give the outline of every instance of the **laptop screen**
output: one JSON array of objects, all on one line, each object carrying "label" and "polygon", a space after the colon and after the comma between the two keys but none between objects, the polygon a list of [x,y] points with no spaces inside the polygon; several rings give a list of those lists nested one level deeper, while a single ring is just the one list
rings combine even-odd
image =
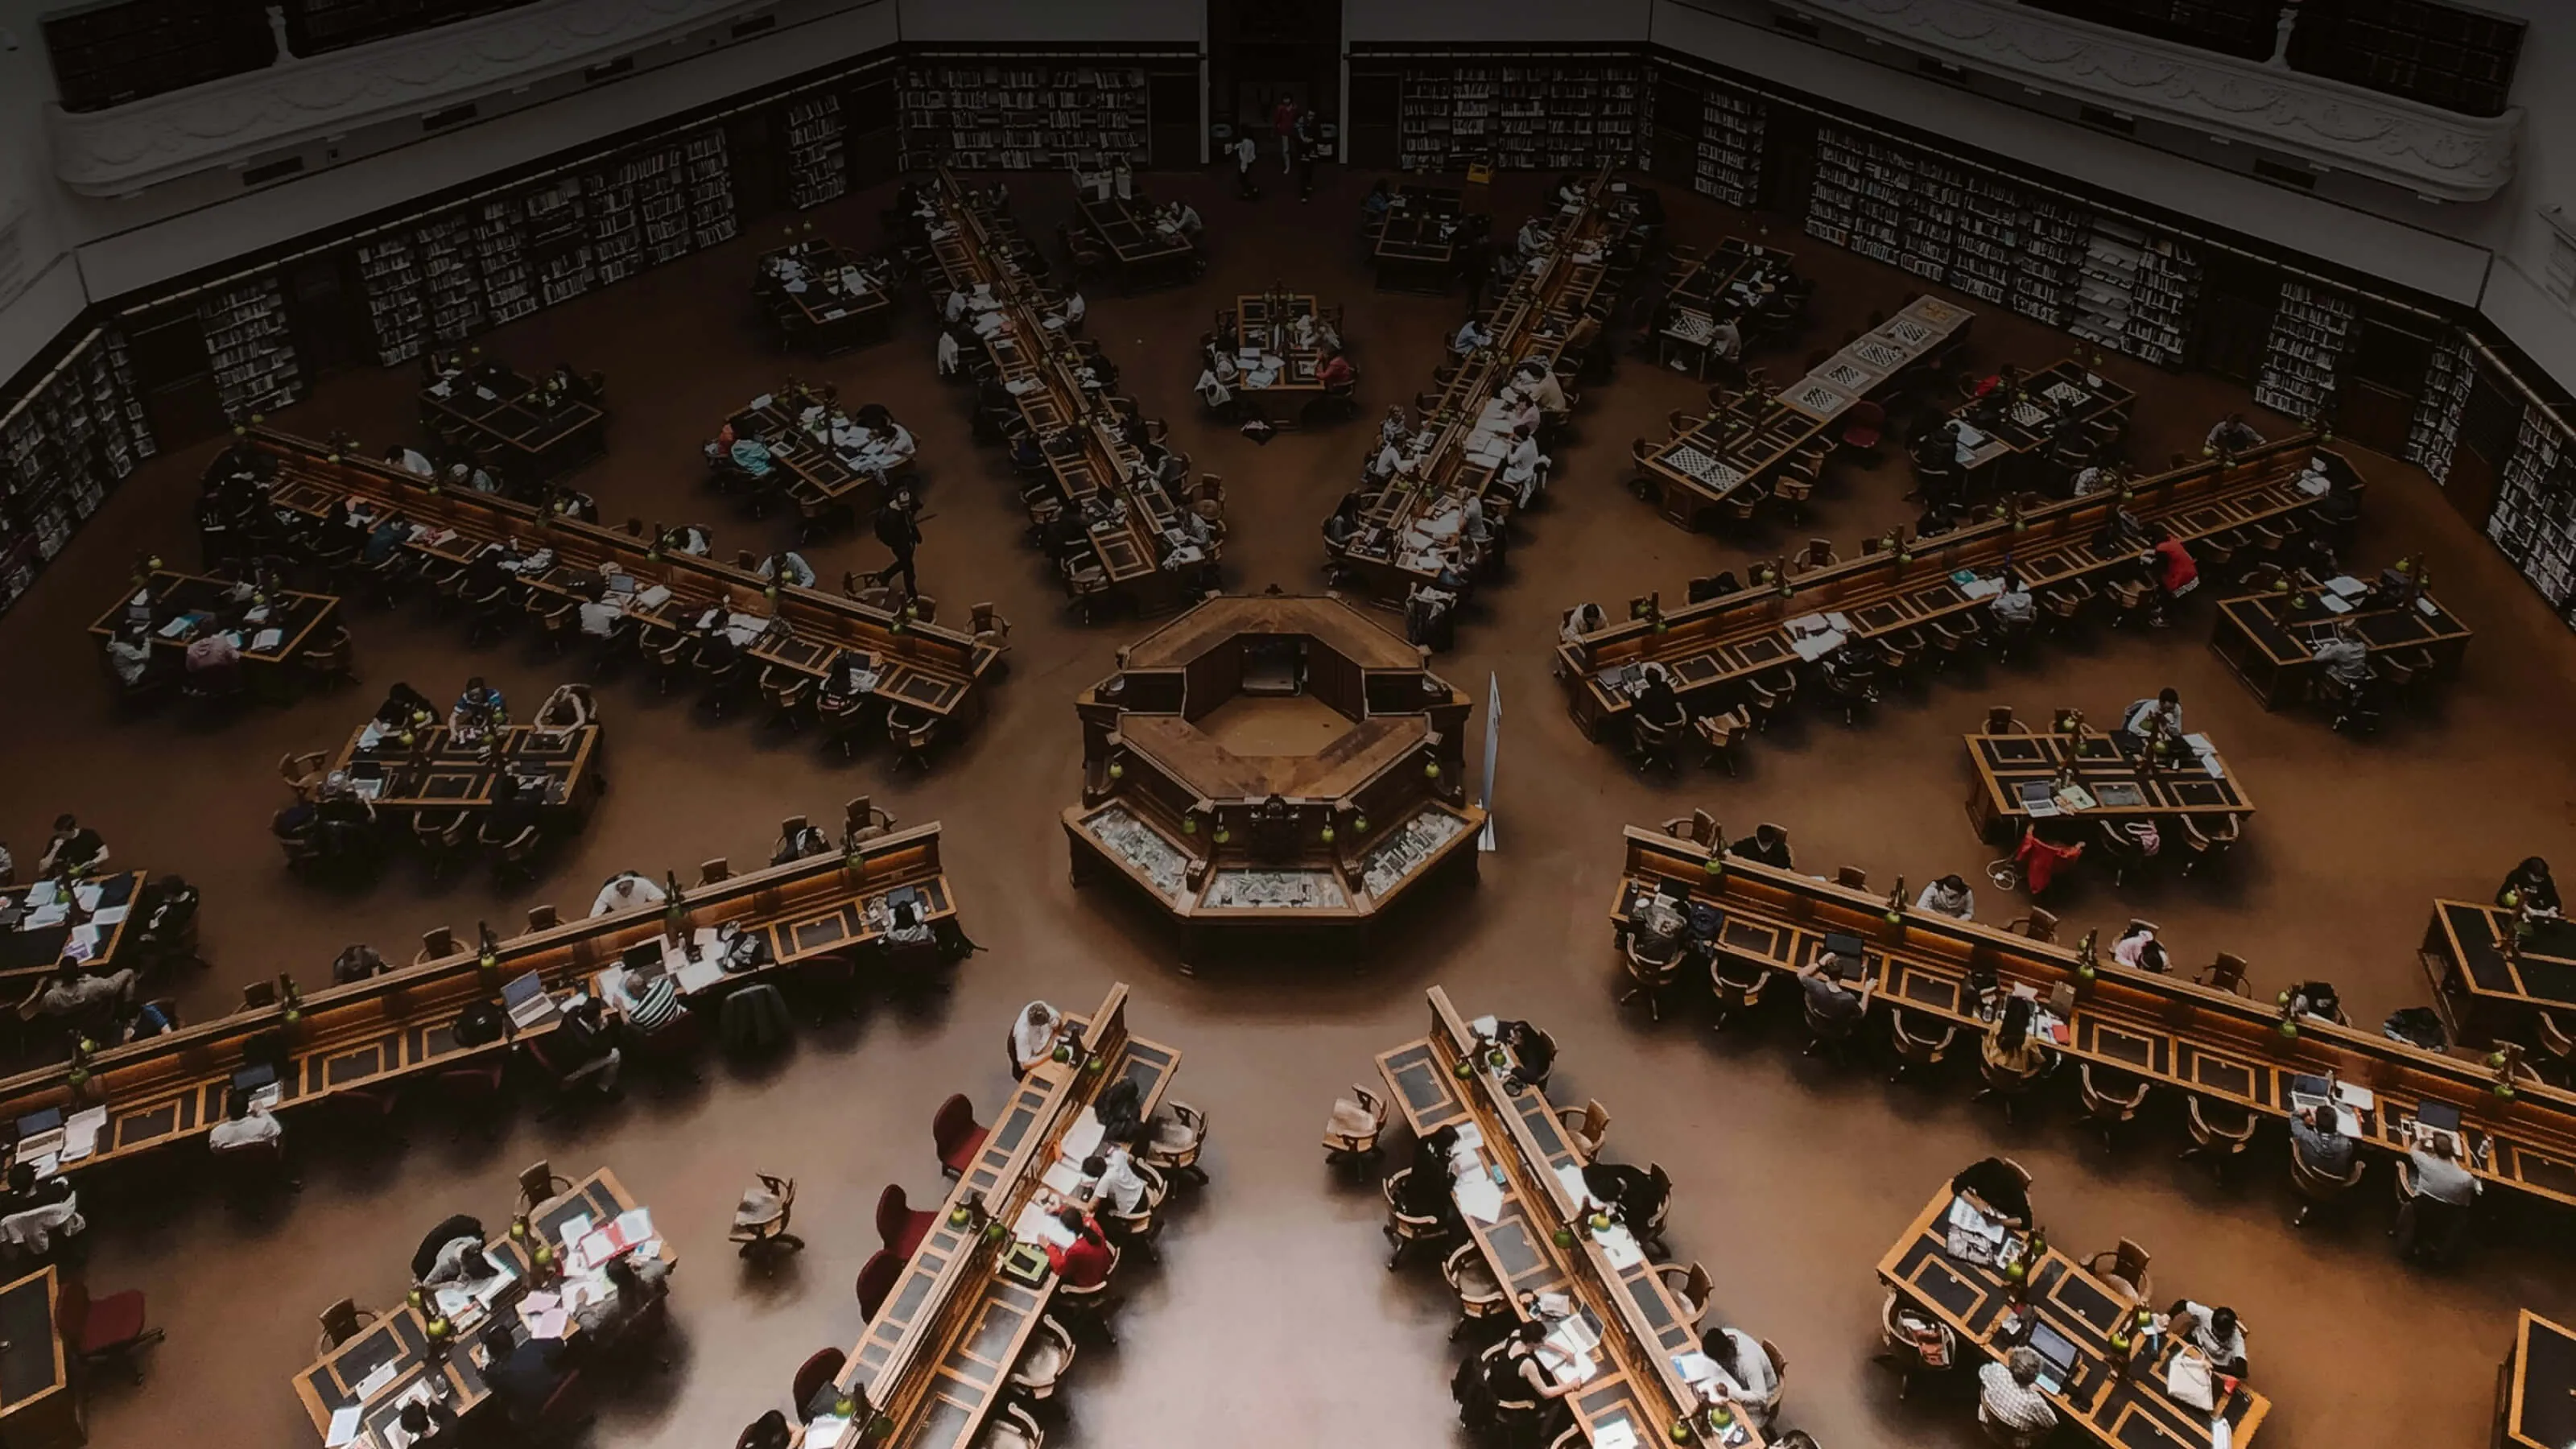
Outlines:
[{"label": "laptop screen", "polygon": [[2416,1114],[2417,1121],[2429,1128],[2454,1132],[2459,1131],[2461,1124],[2461,1111],[2456,1105],[2429,1099],[2419,1103]]},{"label": "laptop screen", "polygon": [[645,977],[660,975],[666,965],[662,940],[655,937],[630,947],[622,954],[622,963],[628,972]]},{"label": "laptop screen", "polygon": [[506,983],[503,988],[503,999],[508,1006],[515,1008],[532,997],[544,993],[543,979],[537,972],[531,971]]},{"label": "laptop screen", "polygon": [[2034,1324],[2029,1344],[2054,1370],[2053,1375],[2061,1385],[2070,1381],[2079,1356],[2077,1346],[2043,1321]]}]

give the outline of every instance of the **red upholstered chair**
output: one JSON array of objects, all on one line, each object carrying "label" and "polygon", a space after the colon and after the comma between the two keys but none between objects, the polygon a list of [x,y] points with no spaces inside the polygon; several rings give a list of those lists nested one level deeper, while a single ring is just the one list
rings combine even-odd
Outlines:
[{"label": "red upholstered chair", "polygon": [[1842,445],[1857,451],[1868,452],[1876,449],[1884,432],[1886,416],[1883,406],[1878,403],[1866,400],[1855,403],[1843,413]]},{"label": "red upholstered chair", "polygon": [[865,1263],[857,1276],[855,1290],[862,1317],[871,1320],[905,1267],[905,1257],[888,1249],[880,1249]]},{"label": "red upholstered chair", "polygon": [[889,1184],[882,1193],[876,1211],[876,1224],[884,1248],[908,1259],[926,1235],[938,1215],[935,1211],[914,1211],[909,1209],[906,1191],[899,1184]]},{"label": "red upholstered chair", "polygon": [[952,1178],[959,1177],[978,1152],[987,1134],[987,1129],[975,1121],[971,1102],[962,1092],[947,1099],[935,1113],[933,1122],[934,1144],[945,1174]]},{"label": "red upholstered chair", "polygon": [[142,1380],[141,1365],[135,1361],[135,1350],[162,1340],[162,1329],[147,1326],[145,1295],[139,1290],[129,1290],[97,1299],[90,1298],[84,1281],[77,1275],[66,1275],[60,1302],[60,1326],[67,1345],[82,1362],[93,1363],[112,1358],[123,1361],[137,1384]]},{"label": "red upholstered chair", "polygon": [[846,1357],[842,1349],[827,1347],[814,1353],[797,1370],[792,1380],[791,1393],[795,1412],[801,1422],[810,1422],[812,1415],[810,1405],[820,1390],[835,1379],[845,1366]]}]

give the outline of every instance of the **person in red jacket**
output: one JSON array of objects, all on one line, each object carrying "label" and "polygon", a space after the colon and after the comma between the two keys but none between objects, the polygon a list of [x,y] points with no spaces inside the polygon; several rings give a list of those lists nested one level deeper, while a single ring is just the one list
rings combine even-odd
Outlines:
[{"label": "person in red jacket", "polygon": [[1070,1246],[1048,1246],[1050,1264],[1065,1286],[1078,1289],[1096,1287],[1106,1281],[1114,1261],[1111,1248],[1098,1227],[1078,1208],[1067,1206],[1058,1213],[1058,1223],[1075,1236]]},{"label": "person in red jacket", "polygon": [[2197,565],[2186,546],[2160,526],[2152,526],[2149,532],[2152,548],[2143,560],[2158,590],[2149,610],[2149,623],[2157,628],[2168,624],[2166,605],[2197,586]]}]

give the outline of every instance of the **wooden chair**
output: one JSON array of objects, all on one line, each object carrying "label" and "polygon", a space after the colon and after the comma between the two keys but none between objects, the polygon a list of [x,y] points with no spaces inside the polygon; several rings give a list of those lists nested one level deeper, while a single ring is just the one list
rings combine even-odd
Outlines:
[{"label": "wooden chair", "polygon": [[1737,961],[1722,954],[1711,961],[1709,971],[1717,1016],[1711,1030],[1722,1032],[1733,1017],[1757,1007],[1771,979],[1772,972],[1765,966]]},{"label": "wooden chair", "polygon": [[319,1317],[319,1332],[315,1352],[317,1357],[323,1356],[356,1336],[378,1315],[370,1311],[360,1309],[353,1299],[344,1297],[323,1310]]},{"label": "wooden chair", "polygon": [[1928,1371],[1939,1372],[1958,1363],[1956,1334],[1936,1319],[1917,1313],[1935,1337],[1931,1346],[1918,1339],[1899,1316],[1906,1311],[1906,1300],[1891,1288],[1882,1302],[1881,1319],[1883,1349],[1875,1361],[1894,1365],[1900,1374],[1899,1399],[1907,1397],[1918,1375]]},{"label": "wooden chair", "polygon": [[1834,550],[1830,538],[1811,538],[1806,545],[1791,562],[1793,572],[1813,571],[1841,563],[1840,555]]},{"label": "wooden chair", "polygon": [[1349,1094],[1335,1102],[1323,1136],[1328,1163],[1374,1159],[1380,1152],[1379,1141],[1389,1117],[1389,1103],[1362,1085],[1354,1084]]},{"label": "wooden chair", "polygon": [[845,836],[854,843],[875,838],[890,832],[897,821],[890,813],[873,806],[871,795],[862,795],[845,802]]},{"label": "wooden chair", "polygon": [[2079,1062],[2079,1095],[2086,1123],[2101,1130],[2107,1151],[2115,1148],[2117,1128],[2136,1118],[2148,1098],[2151,1083],[2126,1072],[2089,1061]]},{"label": "wooden chair", "polygon": [[413,961],[415,966],[442,959],[456,954],[457,948],[452,928],[442,926],[423,932],[421,948]]},{"label": "wooden chair", "polygon": [[2013,707],[2009,705],[1991,705],[1987,710],[1983,732],[1990,735],[2029,734],[2030,730],[2026,723],[2016,719]]},{"label": "wooden chair", "polygon": [[1197,1165],[1205,1144],[1209,1121],[1206,1112],[1176,1099],[1170,1101],[1145,1124],[1145,1134],[1135,1146],[1135,1155],[1141,1164],[1204,1184],[1207,1175]]},{"label": "wooden chair", "polygon": [[1471,1241],[1458,1244],[1443,1260],[1441,1272],[1456,1296],[1460,1316],[1450,1336],[1454,1340],[1463,1335],[1470,1325],[1513,1313],[1511,1296],[1495,1277],[1480,1245]]},{"label": "wooden chair", "polygon": [[529,931],[533,933],[553,929],[559,922],[558,908],[551,903],[529,907],[526,918]]},{"label": "wooden chair", "polygon": [[2368,1161],[2356,1151],[2348,1173],[2339,1177],[2325,1174],[2309,1166],[2295,1149],[2290,1154],[2290,1182],[2303,1201],[2294,1219],[2294,1226],[2303,1226],[2315,1208],[2339,1201],[2360,1184],[2367,1171]]},{"label": "wooden chair", "polygon": [[322,751],[308,751],[300,753],[291,752],[281,757],[279,771],[281,778],[299,801],[310,803],[327,776],[329,756]]},{"label": "wooden chair", "polygon": [[1407,1213],[1398,1204],[1403,1185],[1413,1170],[1408,1166],[1382,1181],[1382,1192],[1387,1208],[1387,1217],[1381,1231],[1390,1243],[1389,1272],[1399,1267],[1405,1253],[1415,1246],[1437,1246],[1448,1237],[1448,1226],[1439,1216],[1419,1216]]},{"label": "wooden chair", "polygon": [[1694,1327],[1705,1318],[1713,1303],[1714,1282],[1702,1263],[1694,1261],[1686,1267],[1670,1263],[1658,1265],[1655,1272],[1672,1296],[1685,1324]]},{"label": "wooden chair", "polygon": [[1076,1342],[1068,1329],[1051,1316],[1042,1316],[1039,1325],[1013,1365],[1009,1377],[1011,1390],[1026,1402],[1035,1403],[1049,1400],[1076,1357]]},{"label": "wooden chair", "polygon": [[1588,1163],[1598,1157],[1611,1120],[1606,1108],[1596,1099],[1590,1099],[1582,1109],[1556,1109],[1560,1125],[1577,1154]]},{"label": "wooden chair", "polygon": [[2057,938],[2058,916],[2034,905],[2023,915],[2015,918],[2007,924],[2006,930],[2039,942],[2054,942]]},{"label": "wooden chair", "polygon": [[414,814],[412,826],[415,842],[427,859],[433,879],[442,879],[449,868],[462,858],[468,842],[472,837],[472,817],[462,809],[443,812],[423,811]]},{"label": "wooden chair", "polygon": [[518,1177],[518,1212],[528,1214],[573,1186],[570,1180],[552,1171],[550,1161],[541,1159],[522,1170]]},{"label": "wooden chair", "polygon": [[1659,1022],[1662,997],[1677,977],[1683,961],[1683,953],[1676,951],[1672,957],[1658,963],[1641,955],[1636,937],[1632,933],[1621,942],[1624,966],[1631,982],[1630,988],[1617,999],[1620,1006],[1641,996],[1649,1001],[1650,1020]]},{"label": "wooden chair", "polygon": [[1734,709],[1724,712],[1694,716],[1693,727],[1705,747],[1704,768],[1714,767],[1722,763],[1731,777],[1739,773],[1737,753],[1742,741],[1755,727],[1749,706],[1739,705]]},{"label": "wooden chair", "polygon": [[992,602],[979,602],[970,607],[970,629],[976,645],[998,649],[1007,649],[1011,626],[1007,620],[998,614],[996,607]]},{"label": "wooden chair", "polygon": [[779,1202],[779,1210],[773,1218],[757,1222],[735,1221],[727,1239],[737,1245],[738,1257],[762,1263],[775,1255],[802,1251],[804,1241],[789,1231],[796,1193],[795,1180],[756,1172],[757,1184]]},{"label": "wooden chair", "polygon": [[240,990],[240,1003],[235,1014],[262,1010],[276,1005],[278,1001],[277,987],[274,981],[263,980],[244,984]]},{"label": "wooden chair", "polygon": [[2149,1274],[2150,1254],[2136,1242],[2122,1237],[2114,1249],[2100,1251],[2085,1261],[2085,1269],[2108,1286],[2125,1293],[2134,1303],[2152,1302],[2152,1284]]},{"label": "wooden chair", "polygon": [[704,886],[717,884],[731,877],[728,857],[719,857],[703,861],[700,868],[700,885]]},{"label": "wooden chair", "polygon": [[1722,849],[1724,844],[1722,827],[1706,810],[1695,808],[1690,816],[1672,818],[1663,823],[1663,834],[1707,846]]},{"label": "wooden chair", "polygon": [[1890,1040],[1896,1061],[1889,1078],[1891,1082],[1901,1080],[1909,1071],[1939,1067],[1956,1044],[1959,1029],[1946,1023],[1934,1023],[1934,1032],[1917,1030],[1915,1013],[1896,1007],[1889,1012]]},{"label": "wooden chair", "polygon": [[2259,1121],[2251,1109],[2194,1094],[2187,1099],[2187,1125],[2193,1144],[2182,1153],[2181,1157],[2205,1156],[2211,1163],[2215,1177],[2223,1183],[2227,1163],[2248,1149]]},{"label": "wooden chair", "polygon": [[938,737],[940,716],[902,706],[889,706],[886,717],[887,740],[897,753],[894,767],[913,766],[927,772],[929,768],[928,753]]},{"label": "wooden chair", "polygon": [[2244,958],[2223,951],[2194,978],[2198,983],[2251,999],[2253,992],[2244,978],[2249,964]]},{"label": "wooden chair", "polygon": [[1839,866],[1836,873],[1836,883],[1847,888],[1864,891],[1868,889],[1868,880],[1866,870],[1849,866]]},{"label": "wooden chair", "polygon": [[817,1401],[822,1398],[823,1390],[837,1379],[846,1365],[846,1354],[838,1347],[826,1347],[810,1354],[791,1377],[791,1394],[794,1410],[802,1422],[811,1423]]},{"label": "wooden chair", "polygon": [[2240,840],[2241,820],[2237,815],[2230,813],[2217,816],[2205,825],[2197,815],[2184,815],[2181,819],[2183,842],[2185,849],[2181,872],[2187,878],[2199,867],[2216,863],[2228,855]]}]

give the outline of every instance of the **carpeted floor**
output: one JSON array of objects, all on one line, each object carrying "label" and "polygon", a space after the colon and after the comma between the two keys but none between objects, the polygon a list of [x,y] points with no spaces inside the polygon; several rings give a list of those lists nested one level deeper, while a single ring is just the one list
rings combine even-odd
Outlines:
[{"label": "carpeted floor", "polygon": [[[514,1172],[541,1155],[574,1175],[605,1162],[648,1201],[680,1254],[673,1367],[644,1366],[602,1406],[598,1440],[656,1448],[716,1444],[774,1405],[807,1352],[857,1335],[851,1288],[881,1184],[937,1187],[927,1122],[948,1091],[996,1099],[1007,1016],[1032,995],[1087,1006],[1116,978],[1136,987],[1135,1028],[1186,1050],[1178,1096],[1211,1112],[1213,1184],[1178,1213],[1160,1267],[1135,1270],[1118,1349],[1083,1348],[1050,1440],[1067,1445],[1455,1444],[1447,1290],[1430,1271],[1383,1272],[1376,1185],[1325,1170],[1316,1137],[1331,1096],[1422,1023],[1421,989],[1443,982],[1468,1010],[1538,1018],[1563,1042],[1558,1098],[1610,1107],[1612,1155],[1673,1171],[1675,1250],[1711,1267],[1721,1315],[1779,1343],[1789,1359],[1786,1419],[1832,1449],[1976,1441],[1969,1402],[1932,1393],[1900,1404],[1876,1352],[1877,1258],[1948,1171],[1998,1148],[2031,1165],[2051,1238],[2087,1252],[2127,1235],[2153,1250],[2158,1294],[2234,1304],[2250,1326],[2257,1383],[2276,1403],[2263,1443],[2471,1442],[2481,1436],[2516,1305],[2576,1312],[2559,1217],[2505,1210],[2495,1239],[2450,1274],[2401,1267],[2387,1251],[2384,1174],[2343,1216],[2294,1231],[2274,1136],[2238,1184],[2215,1188],[2164,1109],[2115,1154],[2044,1111],[2009,1129],[1958,1080],[1897,1086],[1800,1058],[1790,1024],[1714,1038],[1700,1020],[1620,1012],[1606,926],[1621,826],[1709,807],[1733,829],[1782,822],[1808,868],[1974,876],[1990,855],[1964,823],[1962,734],[1990,702],[2109,710],[2170,682],[2259,802],[2249,841],[2221,880],[2079,885],[2058,908],[2074,928],[2150,916],[2185,966],[2239,952],[2259,985],[2327,975],[2366,1022],[2425,998],[2413,950],[2434,895],[2484,893],[2523,854],[2572,855],[2576,641],[2415,469],[2371,455],[2361,562],[2425,550],[2441,596],[2481,633],[2446,704],[2356,744],[2309,715],[2265,715],[2208,651],[2206,605],[2165,633],[2115,635],[1897,697],[1862,728],[1802,719],[1753,743],[1744,775],[1641,780],[1567,720],[1546,662],[1558,612],[1585,598],[1609,605],[1823,535],[1844,544],[1911,516],[1896,462],[1831,472],[1809,529],[1741,544],[1673,531],[1625,491],[1627,445],[1702,398],[1689,379],[1629,359],[1587,395],[1551,496],[1437,668],[1482,699],[1490,675],[1506,700],[1495,853],[1477,886],[1425,902],[1367,956],[1262,952],[1179,975],[1169,941],[1133,909],[1071,890],[1055,813],[1076,794],[1079,748],[1070,699],[1143,624],[1074,624],[1024,530],[1006,468],[969,439],[961,396],[937,383],[917,304],[888,343],[822,363],[778,359],[754,340],[748,280],[785,221],[480,340],[504,359],[606,370],[614,412],[608,455],[578,477],[611,517],[711,524],[724,550],[782,543],[788,523],[738,520],[699,488],[698,444],[729,410],[794,373],[888,405],[917,432],[928,498],[923,583],[950,614],[991,599],[1017,627],[989,720],[924,779],[656,696],[634,676],[602,681],[613,789],[529,887],[497,889],[479,872],[435,886],[408,860],[368,888],[336,892],[290,879],[266,833],[282,753],[335,746],[398,678],[444,700],[473,672],[532,702],[566,674],[527,636],[468,650],[457,627],[409,611],[354,616],[365,684],[205,729],[111,710],[81,628],[109,603],[136,548],[193,560],[189,507],[210,443],[134,477],[1,626],[0,834],[28,860],[55,812],[76,809],[127,862],[200,882],[210,970],[177,990],[199,1017],[282,970],[313,986],[352,940],[405,959],[425,927],[507,926],[540,900],[578,911],[607,873],[764,858],[778,819],[871,792],[906,823],[939,819],[975,956],[949,998],[806,1036],[782,1065],[745,1075],[710,1061],[702,1084],[644,1082],[600,1118],[546,1122],[526,1111],[485,1141],[415,1115],[406,1142],[304,1143],[302,1194],[269,1213],[228,1208],[194,1186],[97,1205],[92,1282],[144,1286],[168,1335],[139,1388],[110,1377],[91,1396],[95,1443],[311,1444],[287,1378],[312,1355],[315,1313],[338,1296],[391,1302],[418,1233],[453,1210],[504,1215]],[[1356,472],[1369,422],[1254,445],[1194,415],[1195,340],[1234,292],[1278,281],[1346,304],[1368,416],[1424,386],[1461,302],[1373,293],[1352,222],[1366,176],[1333,175],[1315,201],[1233,201],[1230,177],[1148,177],[1205,214],[1215,265],[1196,286],[1132,298],[1094,294],[1088,328],[1231,499],[1230,587],[1318,587],[1321,520]],[[1767,228],[1822,284],[1808,333],[1770,359],[1775,377],[1914,290],[1912,278],[1801,238],[1783,221],[1672,199],[1677,240]],[[733,1197],[754,1168],[795,1175],[808,1251],[770,1279],[745,1278],[721,1239]],[[278,424],[383,443],[415,436],[411,369],[331,377]],[[2138,389],[2134,455],[2160,461],[2246,399],[2233,388],[2113,361],[2104,370]],[[1971,358],[2040,366],[2071,340],[1980,305]],[[1011,178],[1023,223],[1046,236],[1071,204],[1055,176]],[[814,214],[835,240],[872,247],[882,190]],[[873,541],[841,537],[808,550],[826,577],[883,561]],[[1496,189],[1506,225],[1527,212],[1539,181],[1513,176]]]}]

